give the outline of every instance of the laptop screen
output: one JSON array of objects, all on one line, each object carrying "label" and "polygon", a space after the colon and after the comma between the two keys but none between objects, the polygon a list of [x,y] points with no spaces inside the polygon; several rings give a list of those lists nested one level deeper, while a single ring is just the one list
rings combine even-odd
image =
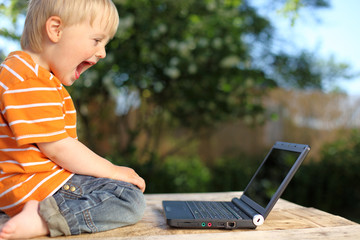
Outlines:
[{"label": "laptop screen", "polygon": [[247,197],[251,199],[264,208],[266,208],[272,197],[278,189],[281,184],[298,158],[301,152],[296,152],[292,151],[273,148],[267,158],[254,177],[244,193]]}]

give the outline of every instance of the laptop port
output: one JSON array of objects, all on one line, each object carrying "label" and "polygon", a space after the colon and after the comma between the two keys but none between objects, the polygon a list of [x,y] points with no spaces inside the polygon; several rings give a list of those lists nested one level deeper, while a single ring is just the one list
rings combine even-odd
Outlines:
[{"label": "laptop port", "polygon": [[221,227],[225,227],[225,223],[224,222],[220,222],[216,224],[218,225],[216,226]]},{"label": "laptop port", "polygon": [[226,228],[231,228],[229,229],[234,228],[236,227],[236,222],[227,222],[226,224]]}]

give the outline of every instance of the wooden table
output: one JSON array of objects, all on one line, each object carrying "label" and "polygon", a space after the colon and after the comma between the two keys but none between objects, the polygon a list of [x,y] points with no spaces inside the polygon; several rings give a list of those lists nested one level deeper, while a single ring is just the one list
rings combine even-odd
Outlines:
[{"label": "wooden table", "polygon": [[344,218],[337,216],[312,208],[303,207],[287,201],[280,199],[275,206],[263,225],[253,230],[232,230],[200,229],[196,230],[171,228],[166,225],[162,210],[162,200],[212,200],[229,201],[234,197],[239,197],[242,192],[226,192],[222,193],[207,193],[185,194],[146,194],[147,204],[147,208],[143,219],[135,225],[95,234],[86,234],[78,236],[64,237],[60,237],[55,239],[75,239],[79,238],[90,239],[113,239],[130,240],[154,239],[167,240],[198,239],[202,240],[253,239],[267,240],[290,239],[324,239],[329,240],[352,239],[360,240],[360,225]]}]

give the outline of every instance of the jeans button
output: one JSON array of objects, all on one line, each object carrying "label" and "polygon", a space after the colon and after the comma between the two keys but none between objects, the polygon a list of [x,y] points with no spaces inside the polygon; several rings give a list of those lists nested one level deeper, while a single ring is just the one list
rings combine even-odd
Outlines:
[{"label": "jeans button", "polygon": [[73,192],[77,189],[73,186],[71,188],[70,186],[70,191]]}]

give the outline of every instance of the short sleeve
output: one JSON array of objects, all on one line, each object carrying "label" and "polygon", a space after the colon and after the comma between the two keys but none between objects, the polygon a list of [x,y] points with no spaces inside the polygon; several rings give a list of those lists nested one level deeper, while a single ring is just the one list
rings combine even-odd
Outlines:
[{"label": "short sleeve", "polygon": [[5,119],[10,127],[15,139],[19,145],[42,142],[48,142],[60,140],[67,137],[68,135],[65,128],[65,112],[64,108],[65,102],[63,94],[61,90],[62,85],[57,85],[56,82],[48,80],[46,81],[42,81],[38,79],[28,79],[27,81],[19,83],[14,86],[12,86],[3,93],[2,98],[1,110]]}]

